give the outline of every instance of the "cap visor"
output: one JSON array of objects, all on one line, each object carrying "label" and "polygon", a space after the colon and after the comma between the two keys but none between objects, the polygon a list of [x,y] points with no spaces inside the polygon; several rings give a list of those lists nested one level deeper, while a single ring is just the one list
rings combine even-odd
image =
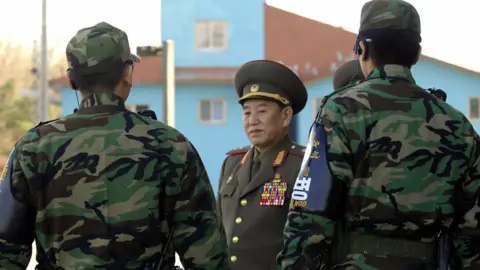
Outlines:
[{"label": "cap visor", "polygon": [[131,60],[135,63],[139,63],[140,62],[140,58],[134,54],[131,54]]}]

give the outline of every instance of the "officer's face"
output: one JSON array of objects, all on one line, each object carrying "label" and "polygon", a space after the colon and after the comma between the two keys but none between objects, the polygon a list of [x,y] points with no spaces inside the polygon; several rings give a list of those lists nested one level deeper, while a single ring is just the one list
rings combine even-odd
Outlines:
[{"label": "officer's face", "polygon": [[277,142],[284,137],[291,119],[291,107],[283,108],[283,109],[275,102],[266,100],[254,99],[244,101],[243,108],[243,121],[244,129],[251,143],[259,148],[269,147]]}]

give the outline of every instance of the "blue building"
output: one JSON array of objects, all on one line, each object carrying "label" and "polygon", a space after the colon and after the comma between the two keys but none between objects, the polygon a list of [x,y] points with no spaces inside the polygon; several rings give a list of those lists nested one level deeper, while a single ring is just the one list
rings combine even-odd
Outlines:
[{"label": "blue building", "polygon": [[[258,0],[206,0],[202,1],[180,0],[162,0],[162,39],[174,39],[176,55],[176,128],[186,135],[195,145],[202,157],[215,188],[218,184],[219,173],[225,154],[229,149],[249,144],[242,127],[241,118],[241,108],[237,102],[237,97],[232,85],[232,79],[239,66],[245,62],[257,59],[267,59],[279,61],[287,65],[299,75],[307,84],[309,92],[309,101],[306,107],[297,117],[296,135],[298,143],[306,143],[309,127],[315,115],[317,105],[323,96],[332,91],[332,73],[343,63],[353,59],[352,50],[356,34],[269,6]],[[418,84],[424,87],[434,87],[444,89],[449,95],[449,102],[468,116],[478,129],[480,125],[480,96],[477,92],[480,85],[480,74],[428,57],[424,56],[413,69]],[[162,101],[163,103],[161,60],[159,56],[144,57],[134,72],[134,87],[127,103],[132,110],[140,110],[149,108],[156,111],[161,120],[163,116]],[[64,77],[52,81],[52,86],[61,90],[63,114],[70,114],[77,105],[77,101],[74,92],[68,88]]]}]

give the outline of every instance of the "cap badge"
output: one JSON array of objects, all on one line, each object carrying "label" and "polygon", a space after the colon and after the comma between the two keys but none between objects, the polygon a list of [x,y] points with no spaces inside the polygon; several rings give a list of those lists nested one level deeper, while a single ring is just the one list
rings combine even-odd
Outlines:
[{"label": "cap badge", "polygon": [[250,87],[250,92],[254,93],[258,91],[259,89],[259,85],[257,84],[255,84]]}]

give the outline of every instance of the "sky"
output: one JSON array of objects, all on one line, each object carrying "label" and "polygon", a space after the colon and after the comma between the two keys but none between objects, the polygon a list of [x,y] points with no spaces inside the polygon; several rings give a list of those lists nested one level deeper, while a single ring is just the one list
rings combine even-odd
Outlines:
[{"label": "sky", "polygon": [[[106,21],[124,30],[128,33],[132,48],[142,45],[157,45],[161,43],[160,18],[161,0],[47,0],[48,5],[47,14],[48,36],[50,45],[59,48],[59,53],[63,53],[66,44],[71,37],[81,28],[90,26],[100,21]],[[476,52],[480,39],[476,25],[480,25],[480,19],[478,15],[480,8],[480,0],[408,0],[417,8],[422,20],[423,54],[457,65],[480,72],[480,55]],[[313,19],[336,26],[341,26],[345,29],[357,33],[361,8],[366,0],[267,0],[267,4]],[[1,10],[9,10],[0,16],[0,38],[6,38],[16,43],[32,44],[35,39],[40,40],[41,22],[41,0],[1,0],[0,5]],[[194,1],[207,1],[205,0],[190,0]]]}]

